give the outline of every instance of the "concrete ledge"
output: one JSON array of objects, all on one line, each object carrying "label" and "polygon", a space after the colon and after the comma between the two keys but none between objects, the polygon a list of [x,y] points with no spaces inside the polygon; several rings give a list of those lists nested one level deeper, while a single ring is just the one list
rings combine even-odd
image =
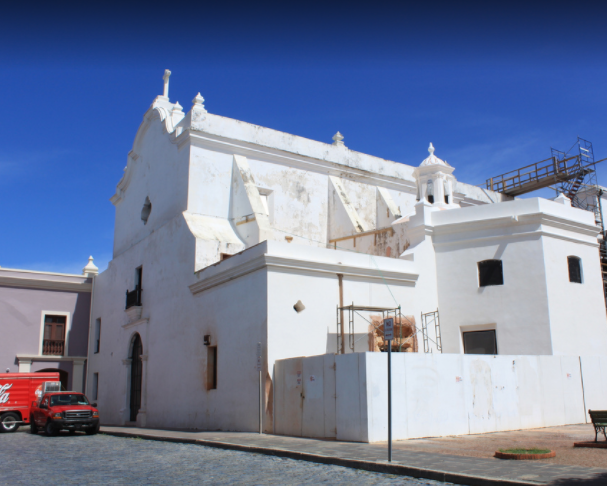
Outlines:
[{"label": "concrete ledge", "polygon": [[256,453],[317,463],[359,469],[374,472],[413,477],[419,479],[428,479],[432,480],[472,486],[497,485],[501,486],[530,485],[536,486],[541,483],[535,482],[504,480],[489,477],[473,476],[445,471],[425,469],[394,463],[369,461],[336,457],[282,449],[255,446],[208,440],[161,436],[146,434],[143,429],[141,433],[112,431],[106,430],[102,427],[99,433],[120,437],[191,444],[229,450]]}]

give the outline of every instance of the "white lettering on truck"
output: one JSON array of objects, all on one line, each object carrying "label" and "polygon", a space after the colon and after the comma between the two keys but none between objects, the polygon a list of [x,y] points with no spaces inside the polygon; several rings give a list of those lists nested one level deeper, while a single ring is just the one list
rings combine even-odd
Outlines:
[{"label": "white lettering on truck", "polygon": [[7,384],[0,387],[0,404],[8,402],[10,394],[6,391],[8,390],[14,385],[12,384]]}]

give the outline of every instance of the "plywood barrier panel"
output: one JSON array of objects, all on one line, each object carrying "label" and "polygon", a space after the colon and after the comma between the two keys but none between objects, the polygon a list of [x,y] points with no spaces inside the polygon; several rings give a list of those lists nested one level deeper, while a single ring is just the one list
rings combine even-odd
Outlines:
[{"label": "plywood barrier panel", "polygon": [[302,359],[303,371],[303,395],[302,405],[303,409],[302,428],[302,437],[308,437],[321,438],[325,436],[324,391],[324,356],[320,355]]},{"label": "plywood barrier panel", "polygon": [[276,382],[275,405],[276,409],[275,422],[275,433],[285,435],[298,436],[302,436],[302,418],[303,406],[302,402],[303,382],[303,374],[302,357],[276,361]]}]

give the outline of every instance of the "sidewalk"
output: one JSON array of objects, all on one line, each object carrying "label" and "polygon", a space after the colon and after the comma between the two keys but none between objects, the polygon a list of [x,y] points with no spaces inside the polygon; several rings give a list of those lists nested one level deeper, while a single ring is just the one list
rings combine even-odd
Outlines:
[{"label": "sidewalk", "polygon": [[101,432],[109,435],[188,443],[212,447],[252,452],[386,473],[474,486],[479,485],[549,485],[553,486],[576,485],[590,486],[607,484],[607,469],[600,468],[547,463],[540,461],[507,461],[491,458],[481,458],[406,449],[398,446],[412,441],[394,442],[392,463],[387,463],[387,446],[383,444],[370,444],[319,440],[250,433],[173,431],[127,427],[116,427],[102,426]]}]

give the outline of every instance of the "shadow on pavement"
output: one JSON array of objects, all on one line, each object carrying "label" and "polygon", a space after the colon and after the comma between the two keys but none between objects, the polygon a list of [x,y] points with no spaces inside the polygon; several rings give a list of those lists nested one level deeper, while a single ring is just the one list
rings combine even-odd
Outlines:
[{"label": "shadow on pavement", "polygon": [[579,479],[571,478],[559,479],[548,484],[551,486],[561,486],[572,485],[595,486],[603,486],[607,485],[607,473],[603,473],[597,475],[592,478]]}]

